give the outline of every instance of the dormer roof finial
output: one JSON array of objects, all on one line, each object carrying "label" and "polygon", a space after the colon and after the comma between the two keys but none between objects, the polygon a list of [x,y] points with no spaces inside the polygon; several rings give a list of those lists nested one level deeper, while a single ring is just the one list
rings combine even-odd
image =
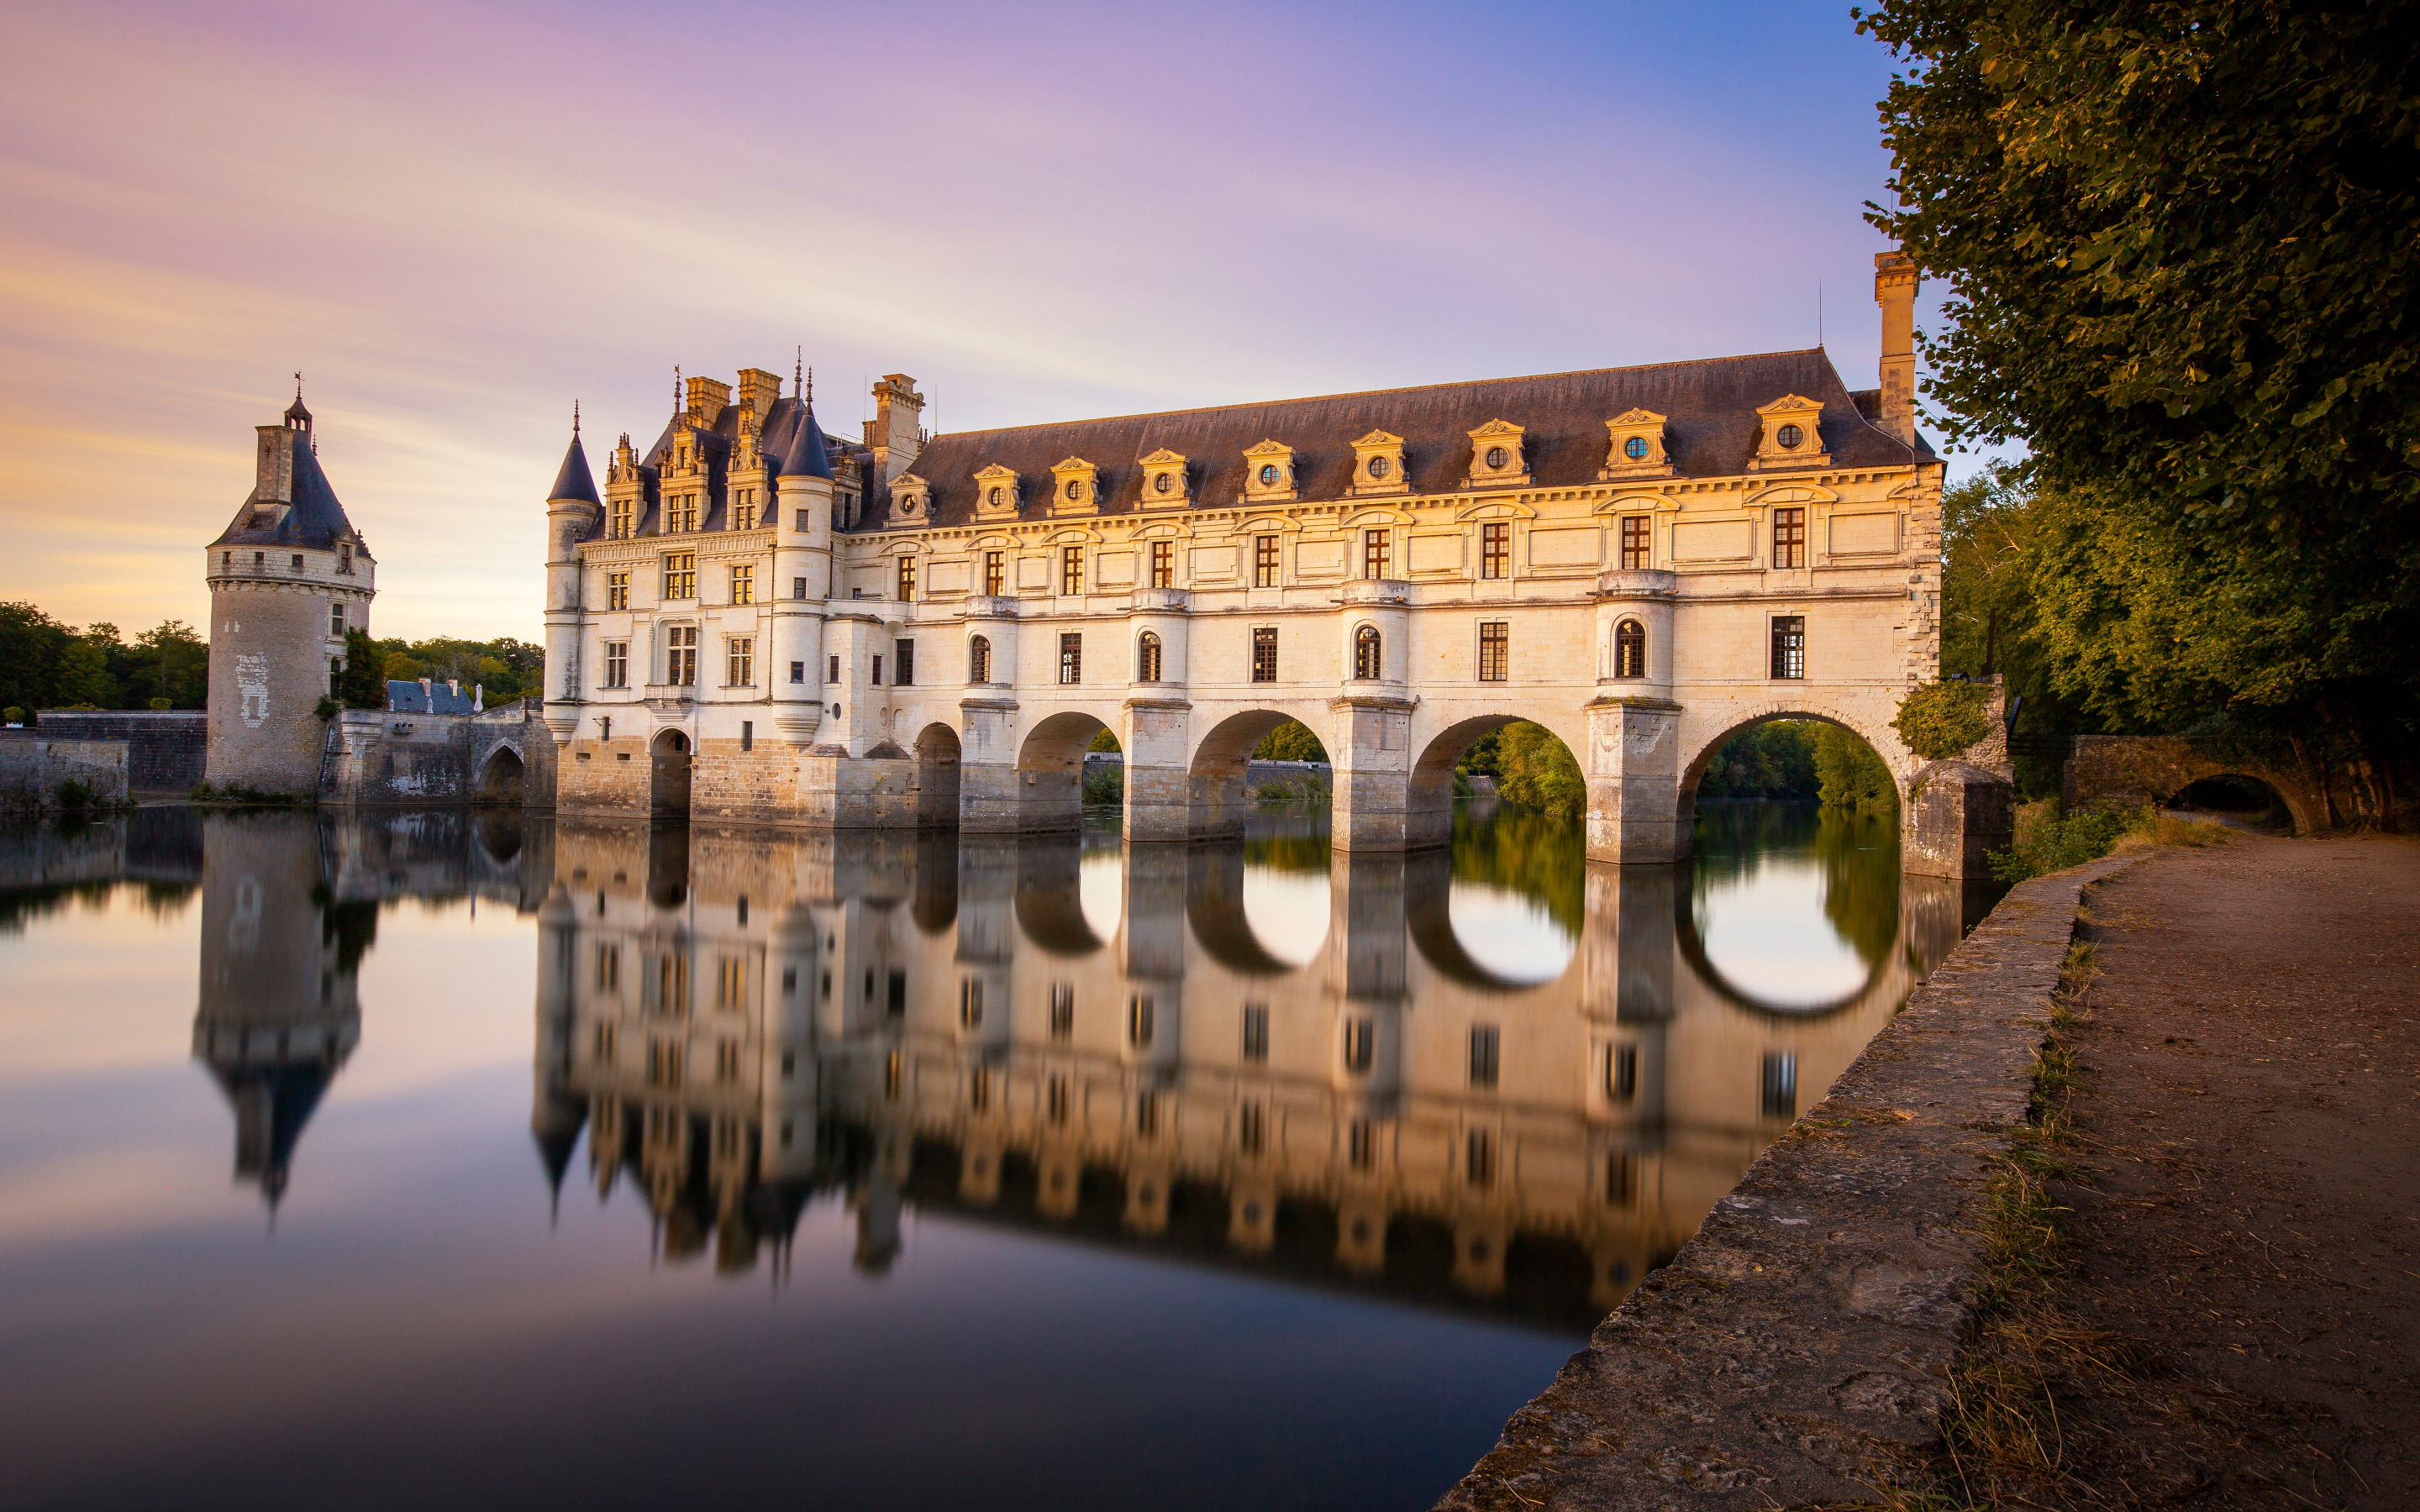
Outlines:
[{"label": "dormer roof finial", "polygon": [[578,438],[581,432],[580,400],[575,399],[574,415],[574,439]]},{"label": "dormer roof finial", "polygon": [[794,397],[800,397],[803,393],[802,376],[803,371],[802,344],[796,348],[794,367]]}]

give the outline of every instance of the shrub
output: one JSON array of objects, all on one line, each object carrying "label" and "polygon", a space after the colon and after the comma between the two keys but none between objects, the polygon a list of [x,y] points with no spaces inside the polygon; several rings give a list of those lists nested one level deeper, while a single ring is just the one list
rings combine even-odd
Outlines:
[{"label": "shrub", "polygon": [[59,804],[62,809],[72,813],[94,806],[94,795],[89,786],[78,780],[70,779],[61,784],[58,794]]},{"label": "shrub", "polygon": [[1266,761],[1293,761],[1326,763],[1330,758],[1317,736],[1307,727],[1296,721],[1290,721],[1268,733],[1251,752],[1251,759]]},{"label": "shrub", "polygon": [[1927,762],[1953,758],[1985,737],[1989,729],[1982,711],[1987,692],[1984,685],[1939,681],[1912,690],[1901,703],[1892,724],[1908,748]]},{"label": "shrub", "polygon": [[4,712],[6,724],[21,726],[27,722],[29,713],[23,706],[8,705]]},{"label": "shrub", "polygon": [[319,698],[315,707],[315,714],[324,721],[332,719],[341,707],[334,696],[324,695]]},{"label": "shrub", "polygon": [[158,697],[147,700],[147,708],[156,711],[165,711],[173,708],[173,703],[170,699]]},{"label": "shrub", "polygon": [[1124,776],[1122,764],[1088,763],[1081,782],[1081,803],[1090,806],[1118,805],[1122,803],[1124,793]]},{"label": "shrub", "polygon": [[2228,842],[2234,836],[2225,825],[2170,815],[2150,805],[2132,814],[2103,808],[2067,817],[2058,816],[2055,800],[2047,799],[2024,806],[2019,810],[2014,842],[2009,850],[1992,854],[1989,859],[1995,876],[2011,883],[2054,872],[2110,855],[2114,851],[2166,845],[2204,845]]}]

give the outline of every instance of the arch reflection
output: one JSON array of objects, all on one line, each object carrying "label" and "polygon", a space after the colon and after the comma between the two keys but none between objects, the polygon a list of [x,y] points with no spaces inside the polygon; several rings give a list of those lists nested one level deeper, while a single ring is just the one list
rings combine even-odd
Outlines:
[{"label": "arch reflection", "polygon": [[1684,946],[1688,868],[1579,866],[1556,906],[1576,920],[1572,961],[1550,981],[1510,983],[1480,965],[1455,935],[1445,903],[1454,877],[1497,864],[1465,856],[1326,855],[1329,926],[1316,956],[1296,965],[1264,949],[1243,918],[1244,844],[1128,844],[1119,853],[1117,925],[1107,939],[1086,919],[1078,836],[941,845],[870,835],[690,834],[682,903],[668,908],[646,884],[645,836],[565,821],[550,846],[555,883],[541,921],[535,1130],[551,1170],[566,1168],[583,1130],[598,1191],[630,1190],[647,1206],[660,1254],[783,1269],[798,1215],[820,1193],[844,1196],[859,1220],[858,1265],[878,1272],[901,1250],[903,1214],[918,1209],[1433,1304],[1585,1327],[1678,1247],[1762,1146],[1846,1066],[1912,982],[1958,938],[1959,908],[1903,888],[1886,968],[1865,994],[1819,1018],[1779,1016],[1740,999]]}]

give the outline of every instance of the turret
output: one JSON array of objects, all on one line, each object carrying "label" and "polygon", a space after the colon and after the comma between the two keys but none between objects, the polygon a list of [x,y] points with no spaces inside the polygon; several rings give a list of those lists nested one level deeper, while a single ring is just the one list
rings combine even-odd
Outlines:
[{"label": "turret", "polygon": [[833,473],[828,441],[813,412],[812,394],[799,375],[800,391],[780,457],[774,487],[775,544],[771,589],[774,600],[770,680],[776,726],[786,745],[802,749],[812,743],[823,713],[823,602],[831,594]]},{"label": "turret", "polygon": [[578,409],[575,406],[573,433],[548,502],[548,543],[546,606],[546,721],[558,747],[568,743],[576,726],[582,685],[580,656],[585,615],[579,544],[594,534],[604,513],[582,444]]}]

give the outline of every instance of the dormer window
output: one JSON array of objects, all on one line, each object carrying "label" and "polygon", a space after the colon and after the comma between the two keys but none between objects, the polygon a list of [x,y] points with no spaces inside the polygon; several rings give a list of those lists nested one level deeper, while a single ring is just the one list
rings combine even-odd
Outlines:
[{"label": "dormer window", "polygon": [[973,475],[978,489],[976,514],[978,518],[988,519],[1016,518],[1019,509],[1018,475],[1014,469],[993,463]]},{"label": "dormer window", "polygon": [[925,480],[911,472],[902,474],[892,483],[892,500],[894,513],[903,518],[915,519],[926,517],[929,512],[930,485]]},{"label": "dormer window", "polygon": [[1466,486],[1525,486],[1529,482],[1528,464],[1524,453],[1524,428],[1498,418],[1466,433],[1472,443],[1472,466]]},{"label": "dormer window", "polygon": [[1669,476],[1674,471],[1666,445],[1667,416],[1642,409],[1634,409],[1606,422],[1610,441],[1606,461],[1599,473],[1600,480],[1647,476]]},{"label": "dormer window", "polygon": [[1060,515],[1093,514],[1098,511],[1098,467],[1082,458],[1071,455],[1054,466],[1053,514]]},{"label": "dormer window", "polygon": [[1295,449],[1271,440],[1247,449],[1244,455],[1247,466],[1245,501],[1291,501],[1295,497]]},{"label": "dormer window", "polygon": [[1142,458],[1140,462],[1144,476],[1140,501],[1145,508],[1177,507],[1190,502],[1187,482],[1187,456],[1162,448]]},{"label": "dormer window", "polygon": [[1758,451],[1748,465],[1750,471],[1828,467],[1831,458],[1823,448],[1819,425],[1823,403],[1794,394],[1789,394],[1757,409],[1762,428]]},{"label": "dormer window", "polygon": [[1409,488],[1409,479],[1403,459],[1404,439],[1381,430],[1373,430],[1352,443],[1357,456],[1351,492],[1356,495],[1405,492]]}]

